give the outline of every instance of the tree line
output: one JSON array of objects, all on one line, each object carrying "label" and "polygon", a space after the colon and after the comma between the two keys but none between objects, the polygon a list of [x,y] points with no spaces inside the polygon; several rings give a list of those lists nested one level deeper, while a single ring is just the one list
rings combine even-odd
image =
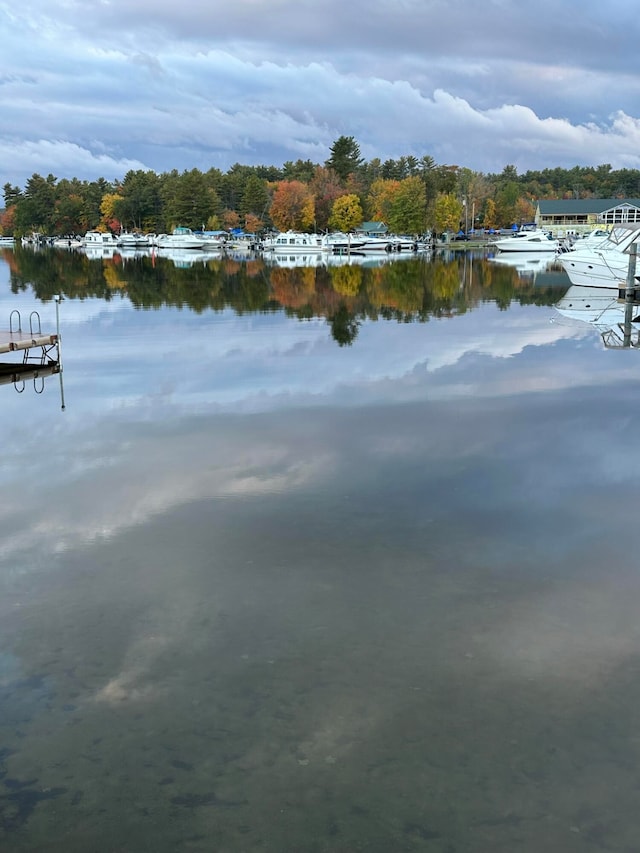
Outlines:
[{"label": "tree line", "polygon": [[640,170],[613,170],[610,165],[529,171],[519,176],[515,167],[508,164],[500,174],[486,174],[463,167],[437,164],[430,156],[364,161],[356,138],[342,135],[332,145],[329,158],[321,165],[307,160],[287,161],[282,167],[234,165],[226,172],[213,168],[204,172],[198,169],[160,173],[132,169],[120,180],[83,181],[33,173],[23,188],[6,183],[3,188],[4,210],[0,212],[0,233],[20,236],[34,232],[46,234],[79,234],[95,229],[119,232],[126,229],[165,234],[180,224],[196,230],[230,230],[238,228],[252,234],[271,229],[312,231],[351,230],[365,221],[382,221],[394,233],[422,234],[429,231],[504,227],[533,219],[537,198],[640,198]]}]

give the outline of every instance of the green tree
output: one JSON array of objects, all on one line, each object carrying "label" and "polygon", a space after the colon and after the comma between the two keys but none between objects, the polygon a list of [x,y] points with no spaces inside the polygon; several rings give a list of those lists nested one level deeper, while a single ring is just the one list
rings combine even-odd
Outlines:
[{"label": "green tree", "polygon": [[426,230],[426,212],[427,208],[423,181],[419,176],[404,178],[400,183],[391,204],[388,224],[394,233],[421,234]]},{"label": "green tree", "polygon": [[241,213],[246,217],[249,213],[262,220],[265,218],[270,202],[269,194],[265,180],[254,174],[249,176],[244,186],[241,205]]},{"label": "green tree", "polygon": [[35,172],[27,182],[23,198],[17,208],[16,223],[22,232],[30,230],[38,231],[48,234],[53,233],[54,212],[56,189],[56,179],[51,173],[45,178]]},{"label": "green tree", "polygon": [[333,144],[330,149],[331,155],[325,163],[326,167],[333,169],[342,181],[346,181],[349,175],[357,171],[363,162],[361,155],[360,148],[353,136],[340,136]]},{"label": "green tree", "polygon": [[149,170],[130,170],[126,175],[120,187],[121,200],[116,207],[115,211],[118,218],[127,229],[149,230],[156,230],[161,206],[160,185],[156,173]]}]

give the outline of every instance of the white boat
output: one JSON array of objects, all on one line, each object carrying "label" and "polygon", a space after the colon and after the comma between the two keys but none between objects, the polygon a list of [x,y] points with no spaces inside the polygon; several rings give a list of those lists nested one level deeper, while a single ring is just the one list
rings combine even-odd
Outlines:
[{"label": "white boat", "polygon": [[202,249],[206,242],[201,238],[195,235],[190,228],[180,226],[173,229],[172,234],[166,234],[158,235],[155,245],[160,249],[178,249],[187,250]]},{"label": "white boat", "polygon": [[323,250],[335,253],[340,253],[354,251],[359,251],[366,239],[361,234],[360,236],[348,233],[340,232],[330,232],[321,236],[321,245]]},{"label": "white boat", "polygon": [[553,238],[550,233],[534,227],[523,226],[520,230],[516,231],[511,235],[503,238],[499,238],[493,241],[493,245],[501,252],[555,252],[559,250],[561,246],[559,240]]},{"label": "white boat", "polygon": [[574,237],[566,238],[563,242],[563,251],[573,251],[590,247],[598,246],[608,239],[610,230],[603,228],[595,228],[590,232],[580,237]]},{"label": "white boat", "polygon": [[640,240],[640,225],[615,225],[605,240],[594,246],[589,244],[583,248],[578,243],[574,249],[558,257],[572,284],[593,287],[618,288],[625,285],[629,269],[629,247]]},{"label": "white boat", "polygon": [[5,248],[13,248],[15,241],[14,237],[6,236],[0,236],[0,247]]},{"label": "white boat", "polygon": [[117,245],[123,248],[132,249],[146,248],[151,245],[150,236],[146,234],[135,233],[131,232],[122,232],[116,239]]},{"label": "white boat", "polygon": [[365,238],[358,249],[358,251],[367,252],[384,252],[388,253],[399,252],[417,252],[421,246],[415,238],[392,235],[384,236],[377,236]]},{"label": "white boat", "polygon": [[102,232],[95,230],[86,232],[86,233],[80,242],[84,248],[99,248],[103,249],[108,248],[117,248],[117,240],[111,232]]},{"label": "white boat", "polygon": [[284,254],[300,253],[305,254],[323,250],[323,235],[311,234],[290,230],[289,231],[280,233],[272,237],[265,238],[261,242],[264,251],[275,251]]},{"label": "white boat", "polygon": [[69,237],[58,237],[53,240],[52,245],[53,247],[58,248],[72,249],[81,248],[83,244],[81,240],[77,238]]}]

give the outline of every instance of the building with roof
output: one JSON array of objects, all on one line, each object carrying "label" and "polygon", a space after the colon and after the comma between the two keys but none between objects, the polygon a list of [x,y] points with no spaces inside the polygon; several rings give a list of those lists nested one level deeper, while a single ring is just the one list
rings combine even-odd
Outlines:
[{"label": "building with roof", "polygon": [[640,199],[592,199],[560,199],[548,200],[542,199],[537,202],[535,220],[538,227],[547,231],[551,230],[555,236],[565,236],[569,234],[583,234],[598,226],[620,224],[640,224]]}]

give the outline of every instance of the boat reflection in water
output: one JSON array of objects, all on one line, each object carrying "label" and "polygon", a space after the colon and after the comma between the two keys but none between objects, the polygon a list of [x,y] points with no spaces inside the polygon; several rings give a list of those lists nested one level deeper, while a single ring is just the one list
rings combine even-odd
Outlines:
[{"label": "boat reflection in water", "polygon": [[215,249],[165,249],[159,248],[151,253],[153,258],[162,258],[171,261],[176,268],[185,269],[192,267],[198,264],[205,264],[209,261],[214,260],[219,260],[222,256],[222,247]]},{"label": "boat reflection in water", "polygon": [[428,260],[430,256],[426,255],[417,256],[409,253],[373,254],[358,252],[341,252],[337,253],[321,252],[313,252],[305,254],[296,254],[275,252],[264,253],[263,259],[266,266],[286,268],[335,267],[354,265],[371,268],[377,268],[401,261],[419,258]]},{"label": "boat reflection in water", "polygon": [[616,288],[589,287],[581,285],[571,285],[564,297],[556,304],[556,310],[566,319],[590,324],[598,331],[606,348],[637,348],[640,344],[640,306],[628,303],[619,298],[619,292]]},{"label": "boat reflection in water", "polygon": [[490,263],[503,266],[510,267],[515,270],[520,278],[535,279],[538,273],[546,271],[556,260],[557,257],[555,252],[549,252],[527,253],[526,252],[501,254],[487,259]]}]

